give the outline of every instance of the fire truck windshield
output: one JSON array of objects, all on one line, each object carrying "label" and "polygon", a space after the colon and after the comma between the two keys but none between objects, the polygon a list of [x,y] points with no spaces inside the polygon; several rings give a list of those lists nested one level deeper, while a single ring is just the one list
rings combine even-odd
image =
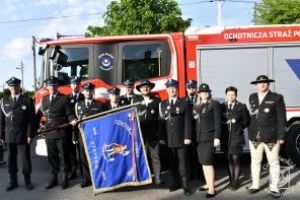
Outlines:
[{"label": "fire truck windshield", "polygon": [[87,47],[62,47],[56,46],[54,47],[50,47],[44,55],[45,56],[44,60],[44,64],[42,68],[44,69],[44,77],[48,77],[50,75],[56,76],[58,78],[61,85],[65,85],[69,84],[72,76],[79,76],[83,80],[88,78],[88,69],[89,61],[88,59],[89,55],[89,51]]},{"label": "fire truck windshield", "polygon": [[100,43],[88,44],[74,44],[48,47],[44,52],[43,65],[41,73],[43,75],[41,80],[45,80],[50,76],[54,76],[58,78],[61,85],[68,85],[72,76],[79,76],[81,80],[92,79],[98,79],[109,85],[117,85],[130,78],[135,80],[139,80],[147,78],[154,78],[166,76],[170,73],[171,54],[167,41],[125,41],[123,42]]}]

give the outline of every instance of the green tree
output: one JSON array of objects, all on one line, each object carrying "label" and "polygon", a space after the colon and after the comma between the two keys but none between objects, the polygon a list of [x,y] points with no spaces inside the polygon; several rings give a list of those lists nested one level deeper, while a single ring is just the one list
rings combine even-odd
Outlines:
[{"label": "green tree", "polygon": [[142,34],[167,33],[170,32],[178,32],[186,30],[190,25],[192,20],[190,18],[185,20],[181,17],[182,13],[176,1],[172,0],[122,0],[118,1],[113,1],[107,6],[107,10],[103,16],[105,24],[103,27],[89,26],[85,36],[105,35]]},{"label": "green tree", "polygon": [[254,23],[257,24],[295,24],[300,23],[300,0],[262,0],[262,2],[256,6],[256,16],[254,16]]}]

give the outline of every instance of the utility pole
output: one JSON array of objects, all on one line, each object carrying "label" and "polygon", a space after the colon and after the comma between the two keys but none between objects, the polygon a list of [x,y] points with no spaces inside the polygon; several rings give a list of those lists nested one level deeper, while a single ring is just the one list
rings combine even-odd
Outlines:
[{"label": "utility pole", "polygon": [[254,15],[253,13],[254,17],[253,15],[254,20],[252,21],[256,22],[257,15],[257,11],[256,11],[258,4],[255,0],[254,3]]},{"label": "utility pole", "polygon": [[217,26],[222,26],[222,1],[224,0],[217,0]]},{"label": "utility pole", "polygon": [[21,72],[22,82],[22,88],[24,92],[24,65],[22,60],[21,59],[20,67],[16,67],[17,70],[18,68]]},{"label": "utility pole", "polygon": [[216,1],[217,3],[217,26],[222,26],[222,2],[226,1],[224,0],[214,0],[210,2]]},{"label": "utility pole", "polygon": [[32,36],[32,43],[33,59],[33,74],[34,78],[33,76],[34,84],[34,91],[38,90],[37,89],[37,80],[36,76],[37,78],[36,73],[36,40],[35,36]]}]

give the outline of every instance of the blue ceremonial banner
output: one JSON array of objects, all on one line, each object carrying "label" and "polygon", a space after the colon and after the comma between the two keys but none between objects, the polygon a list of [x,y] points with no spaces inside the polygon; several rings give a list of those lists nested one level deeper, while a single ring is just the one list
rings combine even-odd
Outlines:
[{"label": "blue ceremonial banner", "polygon": [[79,126],[84,144],[90,169],[94,189],[93,194],[96,194],[126,186],[138,186],[152,183],[151,176],[140,131],[136,108],[131,108],[112,113],[98,118],[92,119],[82,122]]}]

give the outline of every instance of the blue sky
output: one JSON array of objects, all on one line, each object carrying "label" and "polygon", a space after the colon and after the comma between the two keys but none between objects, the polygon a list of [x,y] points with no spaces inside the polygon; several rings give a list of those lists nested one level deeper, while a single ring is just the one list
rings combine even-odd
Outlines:
[{"label": "blue sky", "polygon": [[[0,88],[2,92],[3,86],[6,87],[5,81],[12,76],[21,77],[21,71],[16,69],[20,64],[22,59],[25,67],[24,76],[24,85],[27,90],[32,90],[33,80],[32,60],[31,39],[32,35],[41,38],[49,37],[56,38],[56,31],[65,34],[83,34],[88,25],[103,25],[103,19],[101,14],[94,15],[74,16],[91,13],[103,13],[111,0],[67,0],[63,1],[59,0],[0,0],[1,7],[0,14]],[[193,18],[192,26],[198,27],[211,26],[216,25],[217,19],[217,7],[215,2],[201,3],[192,3],[204,0],[177,0],[183,13],[183,18]],[[254,4],[250,3],[235,3],[227,1],[223,4],[222,13],[223,26],[252,25],[253,8]],[[56,16],[68,16],[73,14],[73,17],[53,19],[37,20],[22,22],[13,22],[14,20],[44,18]],[[259,2],[262,0],[255,0]]]}]

